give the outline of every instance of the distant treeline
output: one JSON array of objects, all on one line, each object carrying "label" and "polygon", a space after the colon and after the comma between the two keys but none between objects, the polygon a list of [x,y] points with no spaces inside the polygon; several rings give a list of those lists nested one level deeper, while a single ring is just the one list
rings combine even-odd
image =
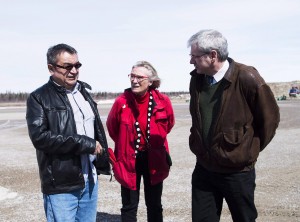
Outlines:
[{"label": "distant treeline", "polygon": [[0,102],[23,102],[27,100],[29,93],[25,93],[21,92],[17,93],[7,92],[5,93],[0,93]]},{"label": "distant treeline", "polygon": [[[27,99],[29,95],[29,93],[19,92],[20,93],[7,92],[5,93],[0,93],[0,102],[25,102]],[[104,92],[91,92],[93,99],[97,101],[102,100],[114,99],[122,93]],[[183,94],[188,94],[188,92],[180,91],[176,91],[178,92],[161,92],[171,97],[175,97],[179,96]]]}]

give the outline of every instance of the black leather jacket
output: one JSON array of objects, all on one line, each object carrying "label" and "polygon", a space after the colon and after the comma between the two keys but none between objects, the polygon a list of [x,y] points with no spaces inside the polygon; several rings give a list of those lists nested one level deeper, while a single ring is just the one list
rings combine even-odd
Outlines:
[{"label": "black leather jacket", "polygon": [[90,154],[94,153],[97,139],[105,151],[103,155],[98,155],[94,163],[98,174],[110,175],[111,171],[110,166],[108,161],[107,148],[108,147],[104,129],[97,109],[97,105],[92,99],[86,88],[91,89],[89,85],[83,82],[78,81],[81,86],[80,91],[83,96],[90,104],[95,116],[95,140],[84,135],[78,135],[76,131],[76,127],[72,108],[67,97],[66,90],[62,87],[55,84],[50,77],[50,81],[30,94],[27,103],[27,111],[26,116],[29,134],[31,140],[36,150],[38,164],[41,183],[41,188],[43,193],[48,194],[62,193],[69,192],[73,190],[83,188],[85,185],[82,171],[80,155],[85,153]]}]

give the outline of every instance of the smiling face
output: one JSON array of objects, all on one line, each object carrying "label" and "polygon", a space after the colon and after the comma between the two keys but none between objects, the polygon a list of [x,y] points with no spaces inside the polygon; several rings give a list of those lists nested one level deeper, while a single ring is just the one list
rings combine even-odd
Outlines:
[{"label": "smiling face", "polygon": [[137,95],[142,96],[148,91],[149,87],[152,83],[148,78],[150,73],[149,73],[150,71],[143,67],[136,67],[134,68],[133,68],[130,75],[131,89],[133,93]]},{"label": "smiling face", "polygon": [[69,90],[72,90],[75,85],[76,85],[79,75],[79,68],[75,68],[74,65],[71,70],[68,70],[60,67],[66,67],[72,65],[78,64],[79,63],[77,54],[71,54],[67,52],[63,52],[58,55],[57,56],[56,64],[48,64],[48,68],[53,79],[56,83],[64,87]]}]

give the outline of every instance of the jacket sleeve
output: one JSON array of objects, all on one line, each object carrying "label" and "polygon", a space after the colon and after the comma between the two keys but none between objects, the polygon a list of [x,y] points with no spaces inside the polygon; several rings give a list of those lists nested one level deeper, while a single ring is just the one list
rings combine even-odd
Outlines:
[{"label": "jacket sleeve", "polygon": [[245,67],[247,74],[243,75],[243,84],[248,86],[245,94],[247,98],[248,104],[251,110],[253,117],[253,127],[255,132],[255,136],[258,136],[260,140],[260,150],[262,151],[270,142],[274,136],[280,120],[279,108],[276,101],[274,96],[269,86],[265,82],[258,72],[254,67]]},{"label": "jacket sleeve", "polygon": [[119,127],[120,123],[119,114],[120,104],[117,99],[116,99],[109,113],[106,123],[108,131],[108,132],[110,136],[114,142],[117,142],[119,133]]},{"label": "jacket sleeve", "polygon": [[170,100],[167,96],[165,97],[166,103],[166,110],[168,118],[168,129],[167,133],[169,133],[173,127],[175,123],[175,118],[173,108]]},{"label": "jacket sleeve", "polygon": [[277,128],[279,124],[280,118],[279,108],[272,92],[268,85],[265,84],[258,88],[255,106],[254,115],[254,124],[260,139],[260,149],[263,150],[270,142],[274,136]]},{"label": "jacket sleeve", "polygon": [[73,153],[77,154],[88,153],[92,154],[95,150],[96,144],[95,140],[84,135],[75,134],[67,136],[62,134],[54,133],[54,131],[49,128],[49,121],[47,117],[41,102],[38,95],[30,94],[30,95],[27,101],[27,106],[26,117],[28,128],[29,136],[35,148],[42,151],[46,153],[57,154],[62,154]]}]

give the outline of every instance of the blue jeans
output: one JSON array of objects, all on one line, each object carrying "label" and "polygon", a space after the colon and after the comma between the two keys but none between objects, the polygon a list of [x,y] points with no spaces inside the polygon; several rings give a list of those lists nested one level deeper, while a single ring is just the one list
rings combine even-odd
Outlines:
[{"label": "blue jeans", "polygon": [[85,188],[66,193],[57,194],[49,195],[43,194],[44,202],[44,206],[46,217],[48,222],[72,222],[76,221],[81,222],[95,222],[96,220],[97,209],[98,189],[98,180],[96,184],[92,181],[86,181]]}]

